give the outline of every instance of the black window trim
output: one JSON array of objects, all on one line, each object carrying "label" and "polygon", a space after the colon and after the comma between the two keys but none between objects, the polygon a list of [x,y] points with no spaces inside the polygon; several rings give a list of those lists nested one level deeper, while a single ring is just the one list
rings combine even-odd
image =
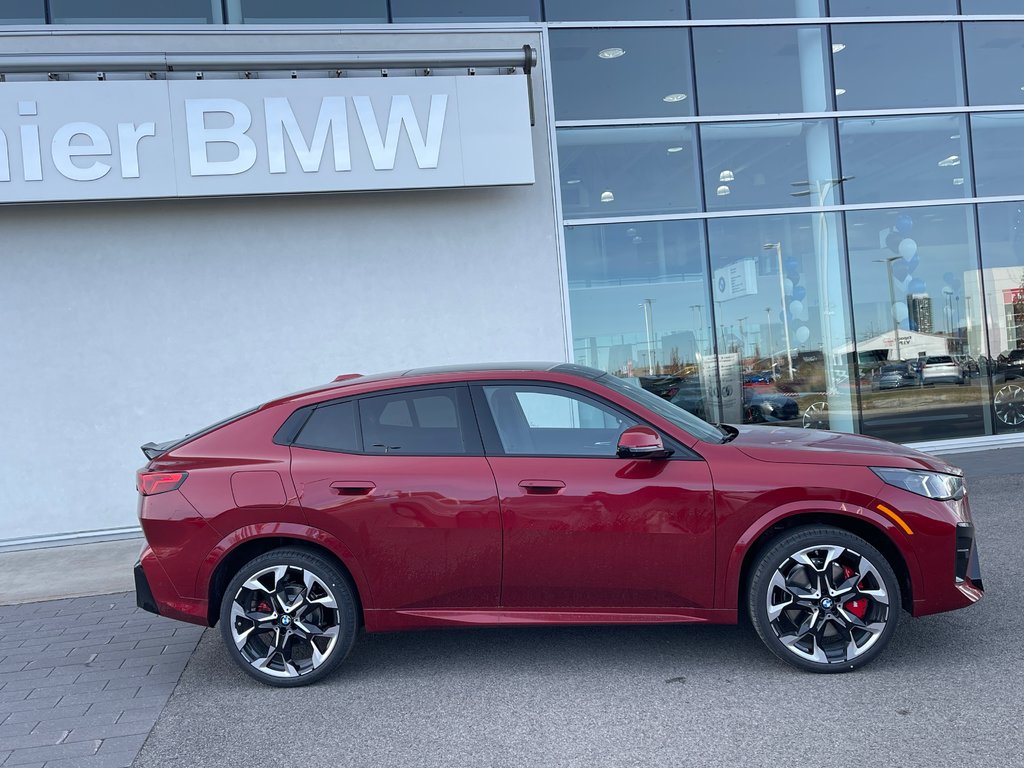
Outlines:
[{"label": "black window trim", "polygon": [[[302,407],[291,413],[275,434],[273,442],[281,445],[309,450],[347,455],[409,457],[480,457],[485,455],[483,447],[479,422],[471,402],[471,395],[468,382],[456,381],[391,388],[331,399]],[[433,453],[411,452],[390,453],[375,451],[366,451],[363,440],[360,402],[372,398],[427,391],[436,389],[454,390],[460,429],[466,450],[461,453]],[[356,403],[356,423],[358,451],[334,449],[318,446],[305,445],[298,441],[298,437],[314,411],[321,408],[352,401]]]},{"label": "black window trim", "polygon": [[616,456],[591,456],[575,454],[508,454],[504,451],[498,430],[492,416],[483,388],[489,386],[537,387],[560,390],[590,401],[644,426],[654,429],[662,438],[665,447],[673,449],[674,453],[666,461],[704,461],[703,457],[643,417],[589,390],[560,382],[532,379],[495,379],[491,380],[475,380],[468,383],[486,456],[493,457],[505,456],[513,458],[567,458],[624,461]]}]

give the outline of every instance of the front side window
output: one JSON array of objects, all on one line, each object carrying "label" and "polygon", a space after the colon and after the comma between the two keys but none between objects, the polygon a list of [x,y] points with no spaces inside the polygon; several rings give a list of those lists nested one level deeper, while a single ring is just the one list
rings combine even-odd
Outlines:
[{"label": "front side window", "polygon": [[508,455],[536,455],[598,457],[615,457],[619,437],[624,430],[638,422],[613,409],[584,396],[554,387],[510,386],[484,386],[483,391],[504,452]]}]

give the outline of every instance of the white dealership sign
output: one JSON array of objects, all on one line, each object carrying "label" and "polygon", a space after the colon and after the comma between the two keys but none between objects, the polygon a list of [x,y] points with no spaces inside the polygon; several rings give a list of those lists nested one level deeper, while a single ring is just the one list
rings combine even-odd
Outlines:
[{"label": "white dealership sign", "polygon": [[0,83],[0,203],[209,196],[532,184],[535,178],[526,76],[521,75],[499,76],[137,81]]}]

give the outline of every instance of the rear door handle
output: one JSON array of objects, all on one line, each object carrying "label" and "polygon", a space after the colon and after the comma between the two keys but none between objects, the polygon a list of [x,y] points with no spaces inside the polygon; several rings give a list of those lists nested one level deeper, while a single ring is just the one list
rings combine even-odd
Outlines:
[{"label": "rear door handle", "polygon": [[375,483],[368,481],[334,481],[330,486],[337,494],[345,496],[360,496],[369,495],[375,488]]},{"label": "rear door handle", "polygon": [[526,493],[540,495],[551,495],[560,493],[566,486],[563,481],[555,480],[531,479],[520,480],[519,487],[524,489]]}]

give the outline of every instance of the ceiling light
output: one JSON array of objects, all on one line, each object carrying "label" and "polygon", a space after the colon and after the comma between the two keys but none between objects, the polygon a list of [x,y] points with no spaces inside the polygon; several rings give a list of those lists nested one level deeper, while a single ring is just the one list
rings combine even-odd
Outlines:
[{"label": "ceiling light", "polygon": [[964,178],[962,177],[957,177],[952,180],[953,184],[953,185],[960,186],[964,184]]},{"label": "ceiling light", "polygon": [[625,49],[618,47],[612,47],[600,50],[598,56],[603,59],[614,59],[622,56],[626,53]]},{"label": "ceiling light", "polygon": [[667,148],[667,152],[670,153],[676,153],[681,152],[684,148],[681,146],[675,146]]},{"label": "ceiling light", "polygon": [[943,167],[949,167],[956,166],[960,165],[960,157],[956,155],[952,155],[938,162],[938,166]]},{"label": "ceiling light", "polygon": [[719,196],[726,196],[730,194],[730,188],[726,185],[723,184],[717,188],[716,194]]},{"label": "ceiling light", "polygon": [[683,93],[673,93],[667,95],[663,97],[663,101],[670,103],[681,102],[687,98],[687,94]]},{"label": "ceiling light", "polygon": [[847,91],[843,88],[836,88],[835,91],[835,95],[838,96],[844,95]]},{"label": "ceiling light", "polygon": [[610,190],[606,190],[601,193],[600,200],[603,203],[609,203],[615,200],[613,192]]},{"label": "ceiling light", "polygon": [[735,178],[733,172],[730,170],[725,170],[720,173],[720,182],[732,182]]},{"label": "ceiling light", "polygon": [[951,141],[952,140],[957,140],[961,138],[961,134],[957,133],[959,134],[954,134],[950,136]]},{"label": "ceiling light", "polygon": [[581,183],[581,179],[575,178],[574,179],[570,179],[565,182],[568,185],[573,185]]},{"label": "ceiling light", "polygon": [[846,45],[842,43],[832,43],[831,49],[833,54],[838,53],[845,49]]},{"label": "ceiling light", "polygon": [[632,238],[632,243],[635,244],[639,244],[643,242],[643,238],[639,235],[634,235]]}]

